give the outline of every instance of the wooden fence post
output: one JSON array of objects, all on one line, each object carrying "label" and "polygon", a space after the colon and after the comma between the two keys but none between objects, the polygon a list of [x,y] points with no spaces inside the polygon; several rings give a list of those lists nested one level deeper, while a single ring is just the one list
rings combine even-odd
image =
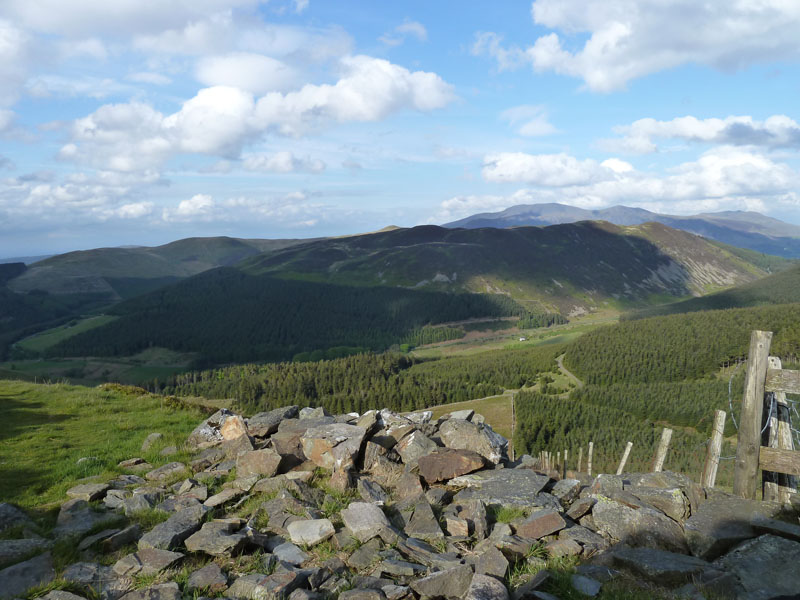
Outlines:
[{"label": "wooden fence post", "polygon": [[555,470],[560,473],[561,465],[561,451],[557,451],[557,455],[555,466]]},{"label": "wooden fence post", "polygon": [[582,463],[583,455],[583,450],[582,446],[580,447],[579,448],[579,454],[577,468],[577,472],[581,472]]},{"label": "wooden fence post", "polygon": [[[775,404],[770,420],[766,446],[786,450],[793,450],[793,444],[790,427],[789,408],[786,398],[786,392],[774,392]],[[763,471],[763,488],[764,500],[775,501],[783,503],[788,502],[790,494],[796,493],[796,483],[793,476],[783,473]],[[781,358],[768,357],[768,365],[769,369],[782,369]]]},{"label": "wooden fence post", "polygon": [[590,441],[588,445],[587,468],[587,474],[591,476],[592,474],[593,449],[593,442]]},{"label": "wooden fence post", "polygon": [[658,472],[662,471],[666,456],[669,446],[673,431],[672,429],[664,428],[662,434],[659,446],[658,446],[654,461],[653,472]]},{"label": "wooden fence post", "polygon": [[716,410],[712,430],[711,438],[708,444],[704,466],[701,479],[701,485],[705,488],[713,488],[715,484],[719,463],[723,441],[723,436],[726,417],[726,413],[720,410]]},{"label": "wooden fence post", "polygon": [[628,441],[621,460],[616,473],[617,475],[621,475],[627,462],[633,443]]},{"label": "wooden fence post", "polygon": [[754,330],[751,335],[741,413],[734,473],[734,495],[747,499],[756,499],[759,458],[761,443],[761,432],[767,363],[772,336],[772,332]]},{"label": "wooden fence post", "polygon": [[566,475],[568,459],[568,451],[566,448],[564,451],[564,461],[562,467],[562,479],[566,479]]}]

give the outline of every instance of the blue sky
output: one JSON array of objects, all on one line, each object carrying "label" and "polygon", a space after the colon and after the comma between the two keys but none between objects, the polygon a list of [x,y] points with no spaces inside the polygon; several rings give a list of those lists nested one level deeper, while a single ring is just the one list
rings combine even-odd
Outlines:
[{"label": "blue sky", "polygon": [[385,226],[444,222],[521,203],[561,202],[590,209],[623,204],[673,214],[752,209],[800,225],[800,68],[800,4],[794,0],[603,0],[541,0],[490,5],[479,1],[385,2],[302,0],[5,0],[0,6],[0,256],[19,256],[125,244],[158,244],[188,236],[309,237],[375,230]]}]

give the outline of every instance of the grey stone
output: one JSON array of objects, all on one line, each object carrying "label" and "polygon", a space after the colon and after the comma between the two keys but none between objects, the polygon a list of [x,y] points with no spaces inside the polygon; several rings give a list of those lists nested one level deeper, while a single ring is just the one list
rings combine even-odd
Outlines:
[{"label": "grey stone", "polygon": [[0,565],[8,565],[19,561],[24,558],[29,557],[33,554],[38,552],[42,552],[51,548],[53,543],[48,540],[40,538],[34,539],[22,539],[0,540]]},{"label": "grey stone", "polygon": [[227,591],[227,597],[238,598],[249,600],[277,600],[286,597],[305,583],[306,579],[301,573],[288,571],[269,575],[255,573],[238,577]]},{"label": "grey stone", "polygon": [[593,506],[596,502],[595,498],[588,497],[576,500],[569,507],[565,514],[571,519],[576,520],[584,516]]},{"label": "grey stone", "polygon": [[281,455],[275,450],[271,448],[247,451],[237,456],[237,476],[242,477],[247,477],[255,475],[261,477],[271,477],[277,473],[279,467],[282,459]]},{"label": "grey stone", "polygon": [[312,428],[306,431],[304,435],[300,438],[305,456],[316,465],[331,470],[339,470],[352,468],[361,449],[366,433],[365,429],[357,426],[340,423],[333,423]]},{"label": "grey stone", "polygon": [[292,543],[287,542],[280,545],[273,549],[273,554],[280,560],[291,564],[297,566],[301,565],[309,559],[309,555],[302,551],[299,547]]},{"label": "grey stone", "polygon": [[551,510],[544,510],[533,513],[528,519],[516,526],[516,534],[522,537],[536,540],[559,531],[566,527],[566,523],[559,513]]},{"label": "grey stone", "polygon": [[378,483],[362,477],[358,481],[357,488],[360,495],[365,502],[375,504],[380,506],[384,505],[388,498],[387,494]]},{"label": "grey stone", "polygon": [[388,520],[381,509],[377,505],[358,502],[353,502],[345,509],[341,511],[341,516],[345,525],[355,538],[363,542],[377,535],[381,529],[390,525]]},{"label": "grey stone", "polygon": [[85,500],[73,499],[62,504],[57,520],[57,524],[52,533],[57,537],[75,535],[82,535],[99,525],[108,522],[115,517],[103,512],[98,512],[92,509]]},{"label": "grey stone", "polygon": [[154,445],[160,442],[164,438],[163,434],[156,432],[149,434],[142,443],[141,450],[144,453],[148,452]]},{"label": "grey stone", "polygon": [[439,431],[442,440],[447,448],[472,450],[483,456],[490,463],[497,464],[506,457],[508,442],[505,438],[494,432],[489,425],[457,419],[449,419],[442,424]]},{"label": "grey stone", "polygon": [[211,594],[223,591],[227,588],[228,581],[226,576],[220,567],[215,563],[211,562],[203,567],[191,573],[188,578],[186,585],[187,591],[198,591]]},{"label": "grey stone", "polygon": [[293,543],[313,546],[329,538],[335,534],[335,530],[331,520],[327,519],[304,520],[294,521],[287,526],[287,530]]},{"label": "grey stone", "polygon": [[328,412],[322,407],[303,407],[299,412],[299,419],[317,419],[330,416]]},{"label": "grey stone", "polygon": [[225,522],[211,522],[203,524],[200,530],[187,537],[184,542],[187,549],[192,552],[201,552],[213,556],[232,556],[242,551],[248,540],[245,532],[232,531],[233,527],[231,523]]},{"label": "grey stone", "polygon": [[503,583],[491,576],[475,574],[472,579],[470,586],[463,597],[463,600],[508,600],[509,596],[508,591]]},{"label": "grey stone", "polygon": [[155,574],[174,565],[184,557],[183,554],[160,549],[146,548],[125,556],[118,560],[112,567],[113,572],[118,576],[126,576],[141,575],[146,576]]},{"label": "grey stone", "polygon": [[0,532],[13,527],[18,527],[36,529],[34,522],[22,511],[13,505],[5,502],[0,502]]},{"label": "grey stone", "polygon": [[419,430],[415,430],[404,437],[395,445],[394,449],[400,456],[404,464],[409,465],[416,465],[419,459],[430,454],[438,448],[437,444]]},{"label": "grey stone", "polygon": [[210,445],[220,443],[223,439],[219,430],[225,419],[233,413],[227,409],[222,408],[197,426],[188,437],[187,443],[190,447],[199,448],[205,448]]},{"label": "grey stone", "polygon": [[117,528],[113,529],[107,529],[85,538],[81,540],[77,547],[78,551],[84,551],[100,541],[120,532],[120,529]]},{"label": "grey stone", "polygon": [[671,518],[681,523],[688,519],[691,513],[691,503],[681,488],[661,488],[643,487],[639,486],[626,488],[626,490],[634,495],[641,500],[663,512]]},{"label": "grey stone", "polygon": [[102,483],[89,483],[75,486],[67,490],[66,494],[69,498],[85,500],[85,501],[90,502],[97,500],[102,499],[110,487],[108,484]]},{"label": "grey stone", "polygon": [[426,566],[440,570],[457,566],[461,563],[460,557],[454,553],[440,553],[425,541],[414,538],[408,538],[406,539],[401,539],[396,542],[397,549],[405,556],[410,559]]},{"label": "grey stone", "polygon": [[572,539],[566,538],[560,538],[558,539],[549,541],[545,545],[548,555],[553,558],[567,556],[576,556],[582,553],[582,546]]},{"label": "grey stone", "polygon": [[612,559],[615,566],[630,572],[651,582],[663,585],[675,586],[698,579],[709,571],[715,572],[720,570],[709,563],[699,558],[652,548],[645,548],[622,548],[614,550],[612,554]]},{"label": "grey stone", "polygon": [[741,542],[759,535],[749,523],[754,517],[771,518],[778,514],[781,508],[779,504],[724,496],[704,502],[684,524],[686,539],[692,554],[707,560],[713,560]]},{"label": "grey stone", "polygon": [[754,515],[751,519],[750,523],[751,527],[760,534],[767,533],[795,541],[800,541],[800,525],[798,525],[765,517],[762,515]]},{"label": "grey stone", "polygon": [[111,535],[110,535],[101,542],[100,547],[104,553],[113,553],[128,544],[136,542],[142,535],[140,526],[137,524],[133,524]]},{"label": "grey stone", "polygon": [[419,496],[424,491],[421,484],[419,476],[409,471],[406,471],[396,480],[394,485],[396,496],[400,499]]},{"label": "grey stone", "polygon": [[678,552],[687,552],[687,547],[682,528],[676,522],[657,510],[644,507],[635,509],[604,496],[597,496],[597,501],[592,510],[592,516],[599,532],[613,539],[635,545],[661,549]]},{"label": "grey stone", "polygon": [[150,471],[145,474],[145,479],[152,481],[165,481],[189,472],[184,464],[179,462],[171,462]]},{"label": "grey stone", "polygon": [[383,545],[378,538],[373,538],[358,548],[346,559],[349,566],[354,569],[362,570],[372,565],[379,559],[378,554]]},{"label": "grey stone", "polygon": [[207,507],[212,508],[223,505],[229,502],[238,499],[245,494],[242,490],[234,488],[225,488],[217,494],[213,495],[202,503]]},{"label": "grey stone", "polygon": [[569,507],[571,504],[577,497],[581,489],[582,485],[580,481],[575,479],[564,479],[557,481],[550,491],[551,494],[557,498],[561,505],[565,508]]},{"label": "grey stone", "polygon": [[0,581],[2,585],[0,589],[0,598],[14,598],[21,595],[31,587],[50,583],[56,577],[51,554],[48,552],[0,570]]},{"label": "grey stone", "polygon": [[139,549],[148,548],[169,549],[178,547],[191,535],[199,530],[208,508],[200,505],[178,511],[163,522],[156,525],[153,529],[142,536],[138,543]]},{"label": "grey stone", "polygon": [[124,595],[120,600],[181,600],[181,593],[177,583],[173,582],[168,583],[156,584],[143,589],[130,592]]},{"label": "grey stone", "polygon": [[47,600],[85,600],[85,598],[76,594],[61,590],[53,590],[40,598]]},{"label": "grey stone", "polygon": [[421,596],[434,598],[437,597],[460,597],[464,595],[469,588],[473,578],[473,573],[472,568],[468,565],[463,565],[434,573],[426,577],[410,582],[410,587]]},{"label": "grey stone", "polygon": [[344,591],[339,594],[339,600],[385,600],[385,596],[380,589],[370,588],[358,588]]},{"label": "grey stone", "polygon": [[458,419],[470,421],[475,413],[475,411],[471,409],[464,409],[466,410],[453,411],[444,416],[445,418],[450,419]]},{"label": "grey stone", "polygon": [[489,575],[501,579],[505,578],[509,566],[509,562],[502,553],[495,546],[491,546],[481,553],[475,564],[475,573],[483,575]]},{"label": "grey stone", "polygon": [[463,449],[444,448],[437,449],[418,460],[420,474],[429,484],[454,478],[483,468],[486,460],[479,454],[471,450]]},{"label": "grey stone", "polygon": [[400,577],[413,578],[419,577],[427,571],[426,567],[418,564],[396,559],[388,559],[381,562],[376,568],[374,573],[386,574],[395,577]]},{"label": "grey stone", "polygon": [[593,597],[598,595],[602,586],[601,583],[589,577],[578,574],[573,574],[571,577],[571,582],[573,589],[586,596]]},{"label": "grey stone", "polygon": [[792,565],[800,564],[800,543],[772,535],[766,534],[742,544],[714,562],[714,565],[735,575],[746,593],[739,597],[751,600],[765,600],[779,596],[797,594],[800,589],[798,574],[794,568],[786,568]]},{"label": "grey stone", "polygon": [[589,556],[607,549],[609,545],[605,538],[583,526],[575,525],[559,532],[559,539],[570,539],[579,543],[584,549],[584,554]]},{"label": "grey stone", "polygon": [[454,498],[454,502],[463,502],[469,500],[481,500],[488,504],[498,504],[504,506],[519,506],[528,507],[537,502],[537,496],[543,489],[548,482],[550,478],[525,469],[502,469],[483,471],[451,479],[448,485],[455,487],[465,487]]},{"label": "grey stone", "polygon": [[411,537],[418,538],[429,542],[436,539],[442,539],[444,535],[441,529],[430,505],[424,497],[420,496],[413,507],[413,511],[404,529],[405,533]]},{"label": "grey stone", "polygon": [[167,446],[162,449],[159,453],[160,456],[165,457],[174,455],[178,453],[178,448],[174,445],[170,445],[172,446]]},{"label": "grey stone", "polygon": [[278,431],[279,424],[285,419],[295,418],[298,414],[298,406],[294,405],[275,409],[271,411],[258,413],[254,415],[247,420],[247,424],[250,435],[257,438],[265,438]]}]

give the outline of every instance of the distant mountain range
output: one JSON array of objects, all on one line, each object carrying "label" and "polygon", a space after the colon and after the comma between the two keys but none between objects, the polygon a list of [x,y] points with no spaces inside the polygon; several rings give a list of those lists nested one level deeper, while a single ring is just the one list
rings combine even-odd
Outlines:
[{"label": "distant mountain range", "polygon": [[488,227],[503,228],[526,226],[542,226],[590,220],[601,220],[624,226],[655,222],[735,246],[787,258],[800,258],[800,227],[752,211],[727,211],[686,216],[659,214],[644,209],[619,206],[596,210],[588,210],[557,203],[543,203],[541,204],[517,205],[499,212],[477,214],[443,225],[448,228],[465,228],[472,229]]}]

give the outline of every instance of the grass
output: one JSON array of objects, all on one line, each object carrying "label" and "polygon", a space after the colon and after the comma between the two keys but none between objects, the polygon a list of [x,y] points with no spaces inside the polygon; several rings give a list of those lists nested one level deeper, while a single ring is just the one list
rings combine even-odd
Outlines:
[{"label": "grass", "polygon": [[[66,492],[77,480],[90,477],[108,480],[120,472],[116,465],[122,460],[142,455],[140,448],[145,436],[155,430],[164,434],[163,445],[182,445],[187,436],[203,417],[198,410],[174,406],[159,396],[153,396],[119,386],[110,386],[106,389],[56,384],[35,384],[19,381],[0,381],[0,407],[4,414],[4,426],[0,435],[3,451],[0,460],[0,499],[30,508],[63,501]],[[167,457],[158,456],[160,445],[143,456],[155,466],[176,460],[185,459],[185,454]],[[84,456],[92,459],[77,463]]]},{"label": "grass", "polygon": [[491,505],[488,509],[489,516],[497,523],[510,523],[516,520],[527,516],[528,512],[526,509],[516,506],[499,506]]},{"label": "grass", "polygon": [[448,413],[455,411],[471,409],[484,416],[486,422],[492,426],[493,430],[508,439],[512,438],[511,407],[511,394],[505,394],[479,399],[431,407],[429,408],[433,413],[434,420]]},{"label": "grass", "polygon": [[72,321],[67,324],[41,332],[17,342],[15,345],[23,350],[34,352],[41,352],[64,340],[117,319],[118,317],[107,315],[99,315],[86,318],[76,322]]}]

